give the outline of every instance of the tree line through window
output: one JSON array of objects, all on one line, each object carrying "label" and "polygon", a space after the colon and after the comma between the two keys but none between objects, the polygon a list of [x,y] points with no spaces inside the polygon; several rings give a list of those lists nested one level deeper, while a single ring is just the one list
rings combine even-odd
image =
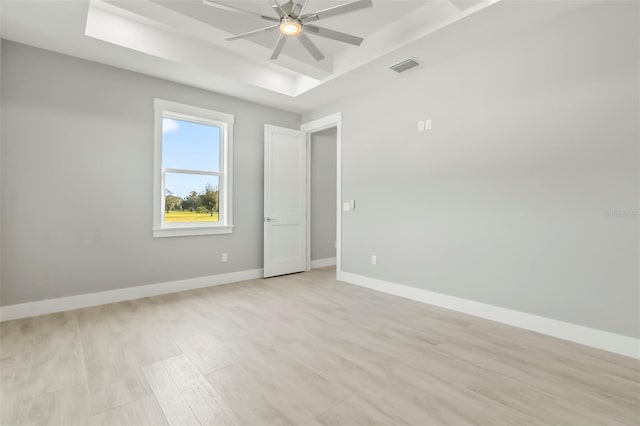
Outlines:
[{"label": "tree line through window", "polygon": [[207,184],[202,192],[191,191],[189,195],[185,197],[181,197],[174,195],[170,189],[165,189],[165,222],[175,223],[184,222],[217,222],[219,219],[219,192],[218,188]]}]

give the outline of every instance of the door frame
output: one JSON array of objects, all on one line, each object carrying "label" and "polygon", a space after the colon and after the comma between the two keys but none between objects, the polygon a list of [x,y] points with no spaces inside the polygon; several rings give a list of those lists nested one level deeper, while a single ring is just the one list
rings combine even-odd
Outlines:
[{"label": "door frame", "polygon": [[341,214],[342,200],[341,187],[342,139],[341,132],[342,118],[342,114],[339,112],[328,116],[302,124],[300,130],[304,132],[307,146],[307,177],[306,181],[307,189],[307,224],[307,246],[306,250],[307,260],[306,267],[308,272],[311,268],[311,196],[310,180],[311,166],[311,135],[316,132],[335,127],[336,131],[336,171],[337,169],[336,181],[336,279],[340,279],[342,270],[341,265],[341,247],[342,243],[341,236]]}]

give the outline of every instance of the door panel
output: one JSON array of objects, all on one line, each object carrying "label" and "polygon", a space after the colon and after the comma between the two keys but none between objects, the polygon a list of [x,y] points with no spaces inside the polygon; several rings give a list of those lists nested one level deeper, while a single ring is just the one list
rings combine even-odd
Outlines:
[{"label": "door panel", "polygon": [[266,277],[304,271],[306,267],[306,145],[301,131],[269,125],[265,125],[264,214],[264,276]]}]

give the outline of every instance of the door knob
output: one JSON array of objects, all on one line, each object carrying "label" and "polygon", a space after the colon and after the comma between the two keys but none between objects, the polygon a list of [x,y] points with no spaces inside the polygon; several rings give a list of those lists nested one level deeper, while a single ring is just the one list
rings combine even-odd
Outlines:
[{"label": "door knob", "polygon": [[269,218],[264,218],[264,221],[267,222],[275,221],[277,219]]}]

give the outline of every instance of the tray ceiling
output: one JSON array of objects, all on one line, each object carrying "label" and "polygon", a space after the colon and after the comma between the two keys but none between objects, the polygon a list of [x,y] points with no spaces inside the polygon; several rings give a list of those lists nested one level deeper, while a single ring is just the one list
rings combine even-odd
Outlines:
[{"label": "tray ceiling", "polygon": [[[205,5],[201,0],[46,0],[40,1],[4,0],[0,2],[2,17],[1,33],[3,38],[239,97],[297,112],[305,112],[353,92],[398,76],[387,67],[410,56],[429,62],[425,43],[431,35],[469,16],[494,9],[498,0],[435,0],[429,1],[373,0],[373,7],[316,22],[320,26],[362,37],[365,41],[358,47],[309,35],[325,56],[319,63],[294,40],[290,40],[277,60],[269,60],[278,33],[267,33],[232,42],[224,40],[233,35],[267,26],[269,22]],[[221,3],[276,17],[267,0],[215,0]],[[346,3],[350,1],[309,0],[306,11],[311,12]],[[526,10],[519,19],[525,19]]]}]

